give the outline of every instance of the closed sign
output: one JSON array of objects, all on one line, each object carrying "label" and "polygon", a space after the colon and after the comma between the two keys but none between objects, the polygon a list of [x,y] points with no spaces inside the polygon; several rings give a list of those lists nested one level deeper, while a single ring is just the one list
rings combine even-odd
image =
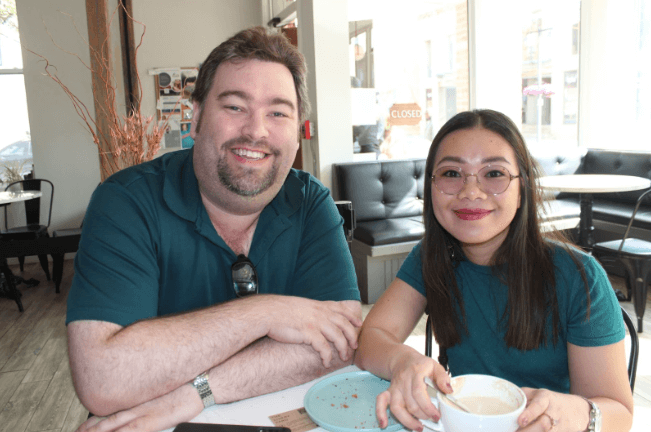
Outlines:
[{"label": "closed sign", "polygon": [[410,103],[408,104],[395,104],[390,108],[389,117],[389,125],[416,125],[422,120],[422,111],[418,104],[414,103]]}]

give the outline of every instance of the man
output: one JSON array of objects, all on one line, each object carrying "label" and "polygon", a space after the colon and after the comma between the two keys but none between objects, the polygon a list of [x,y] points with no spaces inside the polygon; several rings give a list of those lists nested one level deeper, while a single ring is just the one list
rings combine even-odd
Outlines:
[{"label": "man", "polygon": [[133,430],[160,430],[191,419],[211,403],[225,403],[294,386],[351,363],[361,321],[358,288],[339,215],[327,189],[307,173],[290,170],[298,148],[298,126],[307,114],[304,59],[281,35],[269,35],[260,27],[239,33],[213,50],[201,67],[193,97],[194,114],[191,127],[195,148],[168,154],[146,164],[121,171],[102,184],[94,194],[86,214],[68,305],[69,353],[73,379],[79,399],[93,413],[108,419],[90,418],[79,430],[113,430],[126,425]]}]

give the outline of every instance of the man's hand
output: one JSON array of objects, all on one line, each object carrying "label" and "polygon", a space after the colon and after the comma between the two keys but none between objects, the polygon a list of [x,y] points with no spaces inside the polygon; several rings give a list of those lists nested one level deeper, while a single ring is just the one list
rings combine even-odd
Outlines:
[{"label": "man's hand", "polygon": [[107,432],[129,430],[144,432],[155,432],[169,428],[190,420],[197,416],[203,410],[203,405],[195,389],[190,384],[182,386],[168,394],[130,409],[122,411],[106,417],[91,417],[78,428],[76,432]]},{"label": "man's hand", "polygon": [[346,301],[340,302],[311,300],[299,297],[279,296],[264,296],[268,306],[268,311],[265,315],[265,319],[268,323],[267,336],[279,342],[298,344],[309,344],[318,352],[325,367],[329,368],[332,361],[332,355],[331,343],[336,348],[342,361],[350,360],[357,345],[357,337],[362,324],[360,303],[356,301]]}]

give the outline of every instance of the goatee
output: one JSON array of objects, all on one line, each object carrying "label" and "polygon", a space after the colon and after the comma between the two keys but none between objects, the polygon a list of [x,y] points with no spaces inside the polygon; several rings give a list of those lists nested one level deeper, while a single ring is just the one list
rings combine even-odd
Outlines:
[{"label": "goatee", "polygon": [[[252,197],[259,195],[269,189],[274,183],[278,174],[279,151],[273,150],[271,155],[275,158],[274,163],[266,174],[261,178],[256,177],[256,169],[250,168],[242,168],[243,173],[235,174],[227,162],[227,158],[220,158],[217,165],[217,172],[219,180],[228,190],[241,196]],[[226,142],[221,146],[228,152],[232,151],[229,149],[236,144],[248,144],[255,149],[256,143],[244,137],[239,137]]]}]

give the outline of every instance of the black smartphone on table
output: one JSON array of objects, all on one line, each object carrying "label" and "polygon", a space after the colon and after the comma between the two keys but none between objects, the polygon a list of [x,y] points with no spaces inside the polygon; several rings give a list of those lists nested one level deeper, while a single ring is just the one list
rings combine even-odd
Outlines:
[{"label": "black smartphone on table", "polygon": [[180,423],[174,430],[174,432],[291,432],[290,428],[282,427],[257,426],[251,425],[239,425],[217,424],[195,423]]}]

